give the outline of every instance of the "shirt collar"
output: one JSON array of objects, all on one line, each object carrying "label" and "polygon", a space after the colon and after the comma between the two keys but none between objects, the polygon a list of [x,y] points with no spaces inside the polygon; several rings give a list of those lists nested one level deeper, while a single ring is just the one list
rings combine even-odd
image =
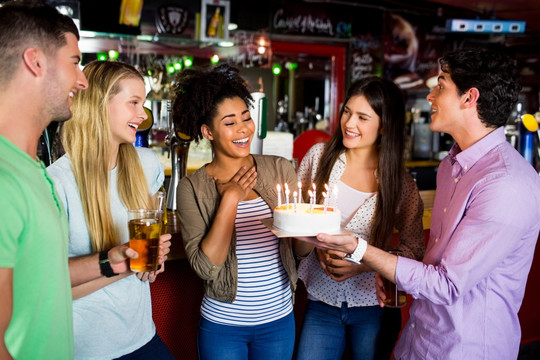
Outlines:
[{"label": "shirt collar", "polygon": [[339,156],[338,159],[339,160],[345,165],[346,165],[346,152],[344,149]]},{"label": "shirt collar", "polygon": [[449,157],[453,166],[456,160],[465,171],[471,168],[474,164],[495,147],[507,140],[506,139],[504,131],[504,127],[501,126],[493,131],[477,142],[465,150],[462,151],[458,144],[456,142],[449,152]]},{"label": "shirt collar", "polygon": [[[37,169],[44,169],[46,168],[44,164],[37,155],[37,159],[33,159],[30,155],[21,149],[9,140],[2,135],[0,135],[0,145],[5,146],[9,149],[17,154],[17,155],[23,157],[24,161],[30,164]],[[10,154],[6,156],[11,156]],[[6,154],[2,154],[3,156]]]}]

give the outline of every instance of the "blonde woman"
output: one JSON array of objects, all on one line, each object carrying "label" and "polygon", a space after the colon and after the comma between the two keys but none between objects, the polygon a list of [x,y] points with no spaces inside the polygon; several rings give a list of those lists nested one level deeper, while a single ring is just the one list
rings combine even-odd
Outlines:
[{"label": "blonde woman", "polygon": [[[69,221],[69,264],[73,296],[73,316],[75,351],[75,359],[110,359],[114,358],[131,359],[174,359],[157,334],[152,316],[149,284],[163,268],[155,273],[134,273],[129,270],[129,259],[137,257],[137,253],[128,247],[127,208],[153,208],[153,196],[162,184],[164,178],[163,167],[151,150],[133,147],[137,128],[146,118],[143,106],[146,94],[143,79],[136,69],[129,65],[118,62],[91,62],[83,71],[88,79],[89,85],[86,92],[77,93],[73,101],[73,118],[62,128],[62,143],[67,153],[48,168],[67,213]],[[160,238],[160,263],[164,262],[170,246],[170,234]]]}]

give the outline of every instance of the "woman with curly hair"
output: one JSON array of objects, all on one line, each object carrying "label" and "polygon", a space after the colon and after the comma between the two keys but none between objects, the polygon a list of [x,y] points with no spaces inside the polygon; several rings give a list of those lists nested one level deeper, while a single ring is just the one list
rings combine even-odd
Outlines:
[{"label": "woman with curly hair", "polygon": [[[295,334],[292,297],[296,287],[297,277],[292,239],[279,239],[261,223],[261,219],[272,218],[277,199],[276,183],[287,184],[292,191],[297,187],[297,179],[293,166],[289,161],[280,157],[249,154],[255,126],[248,107],[253,99],[237,70],[225,64],[210,70],[190,69],[182,71],[177,79],[175,100],[173,106],[173,118],[177,129],[197,141],[205,138],[210,141],[213,152],[212,161],[180,181],[177,193],[178,210],[182,235],[188,260],[194,270],[204,282],[205,292],[201,307],[201,318],[198,331],[198,351],[200,359],[290,359],[293,353]],[[302,254],[302,246],[296,243],[294,248]]]}]

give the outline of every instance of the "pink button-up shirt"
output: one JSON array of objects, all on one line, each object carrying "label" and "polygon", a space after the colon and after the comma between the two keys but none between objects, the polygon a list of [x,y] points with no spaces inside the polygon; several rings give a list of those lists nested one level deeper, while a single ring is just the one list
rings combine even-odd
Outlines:
[{"label": "pink button-up shirt", "polygon": [[410,318],[403,331],[395,351],[396,359],[517,359],[521,334],[518,313],[522,301],[540,227],[540,176],[505,139],[504,129],[500,127],[463,152],[456,144],[439,166],[437,178],[437,190],[432,214],[430,240],[422,263],[400,257],[396,270],[397,285],[415,298],[410,311]]}]

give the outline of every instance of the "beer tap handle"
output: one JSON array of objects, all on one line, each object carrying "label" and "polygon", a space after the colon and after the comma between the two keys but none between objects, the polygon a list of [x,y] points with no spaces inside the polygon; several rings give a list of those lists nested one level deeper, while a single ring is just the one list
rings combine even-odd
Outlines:
[{"label": "beer tap handle", "polygon": [[166,108],[168,112],[168,123],[169,127],[168,138],[168,143],[171,159],[171,175],[168,192],[167,203],[167,209],[173,212],[177,210],[176,197],[176,188],[181,178],[187,175],[187,159],[191,140],[189,136],[177,130],[172,118],[171,109],[171,101],[167,99]]}]

